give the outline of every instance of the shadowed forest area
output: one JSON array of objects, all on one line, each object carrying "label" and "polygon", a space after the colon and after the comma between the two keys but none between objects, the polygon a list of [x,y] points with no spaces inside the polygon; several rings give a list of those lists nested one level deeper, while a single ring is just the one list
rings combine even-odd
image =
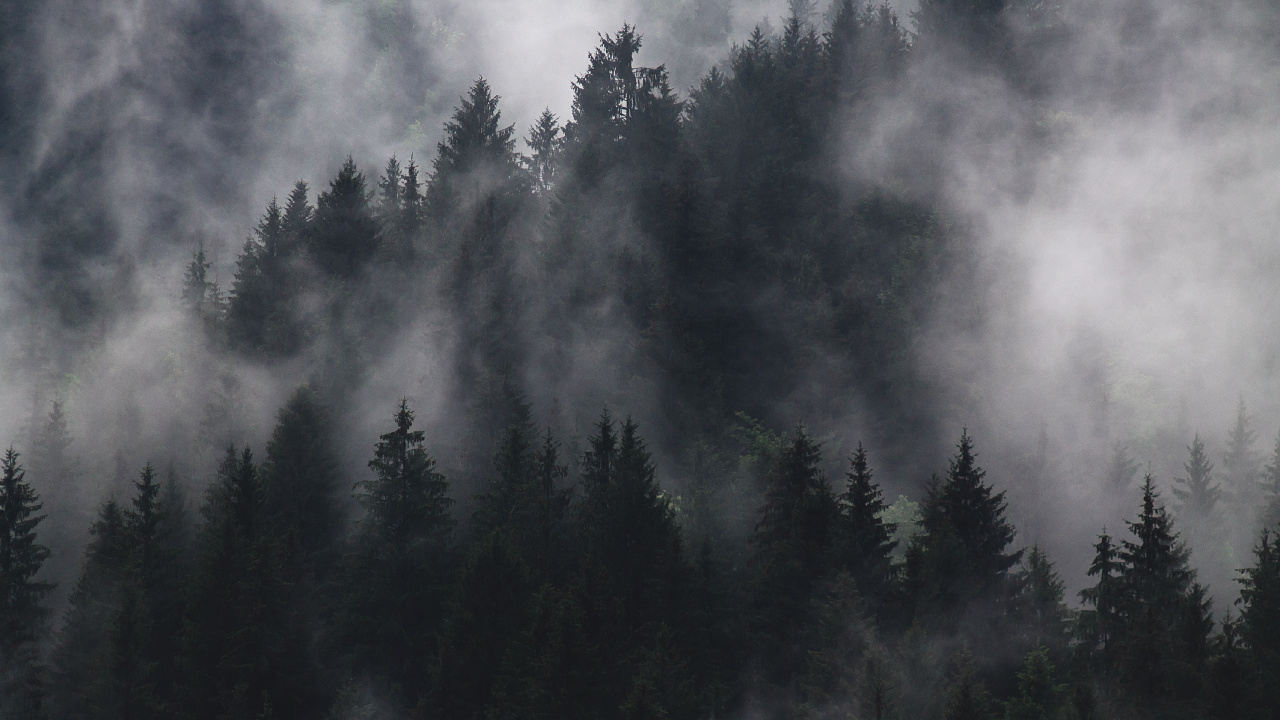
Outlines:
[{"label": "shadowed forest area", "polygon": [[[1030,195],[1031,169],[1068,153],[1102,112],[1141,118],[1158,110],[1179,63],[1168,22],[1150,3],[924,0],[904,18],[893,7],[838,0],[829,9],[796,0],[777,27],[762,23],[686,92],[676,92],[665,66],[641,64],[642,32],[630,25],[603,34],[573,84],[568,116],[545,112],[523,131],[504,121],[499,94],[481,77],[457,101],[433,156],[344,161],[334,177],[278,188],[233,259],[219,262],[208,234],[185,233],[181,274],[154,280],[163,309],[147,309],[137,278],[163,274],[141,254],[112,272],[59,255],[93,254],[95,218],[44,205],[31,212],[48,234],[72,238],[39,256],[34,296],[64,344],[99,359],[129,346],[130,364],[147,369],[124,410],[68,412],[97,396],[72,361],[28,358],[45,378],[0,464],[0,720],[539,719],[829,718],[959,720],[1280,718],[1280,438],[1270,449],[1249,409],[1272,400],[1229,396],[1235,421],[1220,434],[1192,428],[1185,401],[1174,430],[1123,431],[1122,397],[1084,382],[1088,454],[1054,456],[1043,419],[1034,451],[1013,454],[994,423],[966,409],[990,401],[972,375],[941,383],[930,358],[970,352],[953,338],[988,324],[992,276],[1015,263],[980,243],[987,224],[950,190],[962,164],[994,198]],[[1126,55],[1088,66],[1076,56],[1088,28],[1074,21],[1093,12],[1114,22]],[[160,353],[111,339],[121,316],[173,316]],[[1240,44],[1275,44],[1280,14],[1255,1]],[[1202,7],[1177,19],[1208,34],[1240,32],[1239,16]],[[1253,107],[1247,94],[1197,108],[1189,126]],[[33,206],[67,189],[52,181],[27,188]],[[116,443],[88,458],[77,428]],[[1051,527],[1085,523],[1094,538],[1063,540]],[[0,123],[22,136],[22,116],[7,102]],[[1076,578],[1059,569],[1057,551],[1082,559]],[[987,445],[999,447],[998,473],[984,471]],[[250,416],[265,402],[275,415],[259,429]],[[161,395],[174,414],[146,419]],[[972,168],[948,149],[960,134]],[[7,33],[24,21],[16,10],[1,16]],[[1088,490],[1062,495],[1064,477]]]}]

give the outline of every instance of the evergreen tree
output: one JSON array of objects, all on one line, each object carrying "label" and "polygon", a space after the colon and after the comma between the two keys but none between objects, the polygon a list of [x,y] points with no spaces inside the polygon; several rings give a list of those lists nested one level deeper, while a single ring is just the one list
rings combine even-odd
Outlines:
[{"label": "evergreen tree", "polygon": [[1098,542],[1094,545],[1095,555],[1087,572],[1088,576],[1098,578],[1093,586],[1080,591],[1081,601],[1093,608],[1082,614],[1081,618],[1086,650],[1101,652],[1104,657],[1109,657],[1115,640],[1121,630],[1119,613],[1123,602],[1121,581],[1120,577],[1123,567],[1118,555],[1119,550],[1105,530],[1099,535]]},{"label": "evergreen tree", "polygon": [[1213,464],[1209,461],[1203,442],[1197,433],[1188,449],[1189,459],[1184,466],[1186,477],[1177,479],[1173,492],[1180,502],[1180,509],[1190,521],[1202,525],[1207,524],[1212,518],[1221,497],[1221,489],[1214,483],[1213,472]]},{"label": "evergreen tree", "polygon": [[475,203],[483,197],[470,197],[464,193],[467,184],[477,184],[485,189],[485,194],[504,187],[514,176],[517,166],[515,150],[514,126],[502,126],[498,107],[499,97],[493,94],[485,78],[477,78],[444,128],[445,137],[438,145],[432,176],[427,189],[427,202],[431,213],[438,219],[445,219],[461,205],[465,196]]},{"label": "evergreen tree", "polygon": [[1126,446],[1120,443],[1115,443],[1112,454],[1106,473],[1105,487],[1112,493],[1123,493],[1128,491],[1139,468],[1138,464],[1130,455]]},{"label": "evergreen tree", "polygon": [[1250,670],[1246,665],[1247,659],[1240,642],[1238,621],[1232,620],[1229,610],[1221,624],[1221,632],[1215,639],[1213,653],[1207,670],[1203,703],[1205,716],[1214,720],[1225,720],[1251,716],[1251,705],[1254,700],[1251,684]]},{"label": "evergreen tree", "polygon": [[1055,652],[1062,649],[1069,611],[1064,603],[1064,584],[1054,569],[1052,563],[1038,545],[1033,545],[1027,557],[1027,566],[1020,583],[1022,587],[1021,609],[1032,643]]},{"label": "evergreen tree", "polygon": [[286,244],[285,250],[287,254],[291,254],[295,248],[303,246],[315,212],[308,199],[309,188],[306,182],[302,180],[298,180],[291,191],[285,206],[282,221]]},{"label": "evergreen tree", "polygon": [[1254,450],[1256,432],[1250,427],[1252,419],[1248,414],[1243,398],[1239,402],[1236,421],[1228,432],[1223,463],[1226,497],[1245,507],[1255,506],[1259,499],[1260,460]]},{"label": "evergreen tree", "polygon": [[302,386],[295,391],[277,415],[277,424],[267,445],[267,459],[263,466],[264,512],[275,533],[282,539],[289,558],[288,564],[298,573],[297,582],[324,582],[335,557],[341,522],[341,513],[336,503],[335,493],[338,485],[338,462],[334,450],[334,438],[327,410],[310,387]]},{"label": "evergreen tree", "polygon": [[1005,703],[1004,716],[1005,720],[1044,720],[1055,717],[1063,702],[1066,686],[1055,682],[1053,665],[1050,661],[1048,650],[1043,647],[1038,647],[1027,655],[1023,669],[1017,673],[1018,685],[1018,695]]},{"label": "evergreen tree", "polygon": [[1270,462],[1264,467],[1262,481],[1262,506],[1259,517],[1259,525],[1264,529],[1280,531],[1280,434],[1277,439],[1272,452]]},{"label": "evergreen tree", "polygon": [[422,698],[435,636],[441,620],[452,521],[449,514],[448,482],[435,469],[435,462],[424,447],[425,432],[413,429],[414,415],[403,399],[394,417],[395,428],[380,437],[369,465],[374,477],[357,483],[357,497],[366,514],[359,527],[353,553],[348,557],[343,639],[358,673],[371,672],[385,680],[400,701],[412,707]]},{"label": "evergreen tree", "polygon": [[112,670],[115,645],[110,632],[119,617],[132,557],[132,546],[129,540],[125,513],[113,498],[100,505],[97,517],[89,529],[90,540],[85,552],[83,567],[70,599],[52,656],[50,710],[55,718],[92,718],[100,710],[115,711],[116,695]]},{"label": "evergreen tree", "polygon": [[944,623],[952,623],[975,599],[988,602],[998,609],[1010,600],[1009,570],[1021,559],[1022,551],[1006,552],[1015,535],[1015,530],[1005,517],[1006,505],[1004,492],[995,493],[984,481],[985,473],[977,464],[971,438],[963,431],[944,483],[932,482],[923,508],[922,533],[916,536],[907,550],[905,571],[907,586],[916,604],[916,611],[926,616],[936,612]]},{"label": "evergreen tree", "polygon": [[819,466],[821,460],[820,447],[799,427],[794,438],[782,451],[769,475],[765,496],[751,540],[754,575],[752,625],[766,680],[779,686],[786,686],[792,676],[804,667],[807,659],[805,649],[793,640],[809,621],[810,602],[816,586],[836,568],[835,543],[841,517],[838,502]]},{"label": "evergreen tree", "polygon": [[559,152],[562,141],[560,127],[556,117],[549,109],[545,109],[530,130],[526,143],[532,153],[525,163],[532,180],[535,191],[541,195],[546,195],[554,186]]},{"label": "evergreen tree", "polygon": [[1128,700],[1135,708],[1148,713],[1160,712],[1180,700],[1184,702],[1193,697],[1211,626],[1203,588],[1195,582],[1195,574],[1188,566],[1188,552],[1180,541],[1148,475],[1144,480],[1142,506],[1138,519],[1127,523],[1133,539],[1124,541],[1118,554],[1122,563],[1120,619],[1123,630],[1118,643],[1118,675]]},{"label": "evergreen tree", "polygon": [[873,480],[865,451],[860,442],[851,460],[846,489],[840,498],[842,518],[841,537],[842,564],[852,575],[860,593],[873,602],[883,602],[893,576],[891,557],[897,543],[893,538],[897,526],[883,521],[882,516],[886,508],[880,488]]},{"label": "evergreen tree", "polygon": [[943,714],[944,720],[988,720],[991,716],[991,701],[989,695],[975,674],[972,657],[966,653],[959,658],[957,669],[949,685]]},{"label": "evergreen tree", "polygon": [[1255,563],[1242,571],[1240,600],[1241,612],[1239,624],[1240,640],[1245,650],[1247,666],[1251,669],[1253,685],[1258,694],[1253,703],[1255,707],[1265,710],[1261,717],[1274,718],[1280,705],[1280,551],[1273,542],[1269,530],[1263,530],[1261,537],[1254,549]]},{"label": "evergreen tree", "polygon": [[349,155],[336,177],[330,183],[330,188],[318,196],[310,238],[313,253],[321,268],[331,276],[342,279],[354,277],[375,253],[380,239],[379,225],[372,209],[364,175],[359,172],[353,159]]},{"label": "evergreen tree", "polygon": [[185,270],[183,282],[182,302],[189,314],[205,332],[212,332],[218,329],[226,311],[226,298],[216,281],[208,277],[208,272],[212,267],[201,241]]},{"label": "evergreen tree", "polygon": [[51,584],[36,577],[50,551],[38,542],[36,529],[45,518],[38,497],[25,478],[25,472],[18,462],[19,454],[10,447],[0,461],[0,708],[6,716],[26,720],[40,718],[43,689],[43,671],[38,660],[38,647],[44,635],[49,611],[42,603],[52,588]]}]

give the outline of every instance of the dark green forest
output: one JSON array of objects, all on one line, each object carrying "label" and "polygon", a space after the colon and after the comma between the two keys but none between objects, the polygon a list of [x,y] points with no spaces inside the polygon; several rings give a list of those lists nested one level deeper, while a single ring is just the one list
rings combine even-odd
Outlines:
[{"label": "dark green forest", "polygon": [[[605,31],[572,85],[572,111],[562,119],[548,110],[524,133],[503,120],[500,96],[482,77],[458,100],[433,157],[347,158],[333,178],[278,189],[233,261],[219,268],[210,248],[198,242],[171,298],[196,357],[185,372],[221,384],[191,421],[201,447],[171,447],[135,465],[118,453],[115,479],[87,519],[74,513],[75,437],[60,399],[44,405],[0,460],[0,720],[216,720],[434,718],[452,720],[782,718],[969,720],[1280,719],[1280,440],[1267,452],[1243,397],[1220,458],[1193,432],[1165,449],[1178,477],[1153,477],[1125,444],[1101,442],[1107,472],[1095,480],[1112,518],[1077,555],[1092,557],[1085,577],[1063,580],[1051,553],[1014,525],[1011,508],[1046,471],[1031,458],[998,484],[983,470],[988,428],[951,426],[936,407],[963,400],[921,373],[919,328],[940,313],[963,324],[982,314],[978,298],[953,288],[985,281],[971,242],[981,228],[946,199],[939,145],[961,107],[943,91],[912,126],[920,139],[886,177],[857,172],[835,148],[893,105],[911,73],[929,67],[998,80],[1012,97],[989,132],[1015,138],[1015,161],[1031,163],[1057,153],[1072,134],[1057,107],[1074,39],[1058,3],[927,0],[903,19],[889,6],[838,0],[829,10],[798,1],[777,28],[760,26],[687,92],[673,88],[666,67],[640,65],[641,28]],[[423,423],[411,389],[379,412],[377,439],[350,455],[357,409],[377,359],[422,333],[424,307],[447,319],[446,419]],[[239,430],[229,366],[299,368],[264,440]],[[1132,68],[1117,65],[1074,99],[1145,113],[1156,91]],[[95,297],[66,284],[46,287],[63,322],[93,331]],[[1150,60],[1167,51],[1134,2],[1124,30]],[[865,437],[839,437],[828,425],[854,401],[864,409]],[[886,496],[880,465],[920,480],[915,498]],[[576,392],[584,366],[609,387]],[[74,557],[58,582],[50,572],[57,552]],[[1197,571],[1192,552],[1202,550],[1218,570]]]}]

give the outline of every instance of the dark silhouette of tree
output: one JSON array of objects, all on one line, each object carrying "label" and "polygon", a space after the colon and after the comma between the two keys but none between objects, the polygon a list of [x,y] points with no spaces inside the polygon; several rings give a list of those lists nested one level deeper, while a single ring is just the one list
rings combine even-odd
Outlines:
[{"label": "dark silhouette of tree", "polygon": [[35,720],[41,716],[41,703],[45,692],[43,670],[39,663],[38,648],[45,634],[49,610],[44,604],[44,599],[52,589],[52,584],[36,578],[50,551],[39,543],[36,530],[46,516],[38,514],[42,507],[35,492],[25,478],[25,472],[18,462],[19,455],[11,446],[0,461],[0,708],[9,716],[23,720]]},{"label": "dark silhouette of tree", "polygon": [[851,574],[860,593],[871,602],[883,602],[893,577],[891,557],[897,543],[893,538],[896,526],[883,520],[881,516],[886,508],[880,488],[873,480],[865,451],[860,442],[850,461],[846,490],[840,497],[842,521],[840,533],[842,564]]},{"label": "dark silhouette of tree", "polygon": [[380,239],[380,229],[372,207],[364,176],[358,169],[353,159],[349,156],[327,190],[318,196],[310,238],[313,253],[321,268],[331,276],[340,279],[349,279],[360,273],[366,262],[374,256]]},{"label": "dark silhouette of tree", "polygon": [[1280,554],[1268,530],[1264,530],[1254,549],[1254,565],[1242,571],[1241,586],[1239,632],[1251,678],[1251,685],[1257,694],[1253,699],[1253,707],[1265,709],[1263,716],[1273,716],[1276,708],[1280,706]]},{"label": "dark silhouette of tree", "polygon": [[1189,457],[1184,467],[1186,477],[1177,479],[1173,492],[1180,502],[1180,509],[1190,521],[1200,524],[1208,523],[1212,518],[1222,494],[1213,477],[1213,465],[1209,460],[1202,440],[1197,433],[1188,449]]},{"label": "dark silhouette of tree", "polygon": [[396,697],[411,708],[422,698],[445,600],[452,523],[447,480],[435,470],[435,462],[424,447],[425,433],[413,428],[414,416],[405,399],[401,401],[394,417],[395,428],[380,436],[369,465],[374,477],[357,483],[357,498],[365,512],[347,562],[346,597],[342,615],[344,645],[359,673],[372,672],[385,681]]}]

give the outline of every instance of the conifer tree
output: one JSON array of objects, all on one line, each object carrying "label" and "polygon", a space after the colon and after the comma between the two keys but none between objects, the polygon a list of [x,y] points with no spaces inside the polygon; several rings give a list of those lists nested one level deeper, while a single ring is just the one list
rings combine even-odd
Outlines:
[{"label": "conifer tree", "polygon": [[328,190],[318,195],[310,239],[314,255],[321,268],[334,278],[352,278],[375,253],[380,239],[379,227],[372,208],[364,176],[358,169],[353,159],[349,155]]},{"label": "conifer tree", "polygon": [[1128,491],[1139,468],[1137,463],[1130,455],[1127,447],[1121,443],[1116,443],[1113,448],[1112,455],[1107,468],[1105,486],[1111,493],[1122,493]]},{"label": "conifer tree", "polygon": [[109,499],[101,505],[89,531],[90,540],[85,552],[83,567],[70,599],[52,656],[50,710],[55,717],[78,718],[92,717],[96,709],[114,710],[116,695],[112,673],[115,644],[110,632],[117,622],[132,560],[132,546],[129,540],[125,513],[115,499]]},{"label": "conifer tree", "polygon": [[561,144],[561,129],[555,115],[549,109],[545,109],[530,130],[526,143],[532,153],[526,161],[526,167],[531,177],[535,191],[541,195],[546,195],[554,186],[559,152]]},{"label": "conifer tree", "polygon": [[1184,466],[1186,477],[1177,479],[1173,492],[1180,502],[1180,510],[1185,513],[1188,519],[1198,524],[1207,524],[1212,518],[1221,497],[1221,489],[1214,483],[1213,472],[1213,465],[1208,459],[1208,455],[1201,439],[1197,433],[1188,449],[1189,458]]},{"label": "conifer tree", "polygon": [[1047,556],[1037,545],[1033,545],[1027,557],[1027,567],[1021,579],[1022,593],[1020,610],[1024,615],[1032,643],[1055,652],[1062,648],[1069,611],[1064,603],[1064,585]]},{"label": "conifer tree", "polygon": [[1259,524],[1261,528],[1280,532],[1280,435],[1278,435],[1272,451],[1270,460],[1263,470],[1261,507],[1259,515]]},{"label": "conifer tree", "polygon": [[1256,434],[1251,427],[1252,418],[1248,414],[1242,397],[1238,405],[1236,420],[1228,432],[1223,463],[1226,497],[1245,507],[1255,506],[1259,499],[1260,460],[1254,450]]},{"label": "conifer tree", "polygon": [[422,697],[435,638],[441,619],[452,521],[449,514],[448,482],[435,469],[435,461],[424,448],[425,432],[413,429],[414,415],[403,399],[394,417],[395,427],[380,437],[369,465],[374,477],[357,483],[357,497],[366,514],[358,531],[353,554],[348,557],[347,595],[343,612],[344,635],[358,672],[373,672],[385,679],[402,702],[412,708]]},{"label": "conifer tree", "polygon": [[418,167],[412,156],[405,170],[401,188],[401,199],[400,203],[402,215],[400,222],[401,230],[406,249],[412,249],[414,240],[421,230],[424,212],[422,191]]},{"label": "conifer tree", "polygon": [[36,578],[50,550],[38,542],[36,529],[45,518],[38,497],[25,478],[25,472],[18,462],[19,455],[11,446],[0,461],[0,708],[7,716],[25,720],[37,720],[44,692],[43,672],[38,660],[38,645],[44,636],[49,611],[42,602],[52,589],[52,584]]},{"label": "conifer tree", "polygon": [[287,253],[292,253],[294,249],[303,245],[309,228],[314,216],[314,209],[309,203],[308,195],[309,189],[308,184],[302,180],[298,180],[291,191],[285,206],[282,221],[283,230],[286,235],[287,243],[292,248],[286,248]]},{"label": "conifer tree", "polygon": [[931,482],[923,509],[923,532],[912,541],[906,556],[906,582],[919,614],[939,613],[944,623],[950,623],[974,600],[983,600],[998,608],[1010,601],[1009,570],[1021,559],[1022,551],[1006,552],[1016,533],[1006,518],[1005,492],[995,492],[984,482],[985,472],[977,464],[971,438],[963,431],[944,483]]},{"label": "conifer tree", "polygon": [[[515,149],[514,126],[503,126],[498,108],[499,97],[494,94],[485,78],[477,78],[444,128],[445,137],[438,145],[431,178],[427,188],[427,202],[429,210],[438,220],[447,218],[462,203],[463,191],[469,183],[482,187],[485,195],[502,190],[513,177],[517,167]],[[480,197],[471,200],[478,203]]]},{"label": "conifer tree", "polygon": [[989,720],[991,713],[991,698],[974,672],[972,655],[965,653],[957,661],[958,666],[949,684],[943,715],[944,720]]},{"label": "conifer tree", "polygon": [[1088,576],[1098,578],[1093,586],[1080,591],[1081,601],[1093,607],[1081,616],[1082,629],[1086,639],[1085,647],[1089,650],[1099,652],[1108,658],[1120,629],[1120,614],[1123,602],[1121,580],[1122,564],[1119,558],[1117,547],[1104,529],[1094,546],[1095,555],[1087,572]]},{"label": "conifer tree", "polygon": [[1188,552],[1181,542],[1163,505],[1159,504],[1152,477],[1148,474],[1144,480],[1142,506],[1138,519],[1127,523],[1133,539],[1123,541],[1118,555],[1122,563],[1120,616],[1123,630],[1118,643],[1118,676],[1128,698],[1135,708],[1148,713],[1157,712],[1180,699],[1186,701],[1195,690],[1194,683],[1207,646],[1208,610],[1203,588],[1195,582],[1195,574],[1188,566]]},{"label": "conifer tree", "polygon": [[1255,707],[1266,709],[1273,718],[1276,708],[1280,708],[1280,549],[1274,544],[1271,533],[1264,529],[1254,549],[1254,565],[1242,571],[1240,600],[1241,610],[1239,625],[1240,638],[1245,650],[1248,665],[1252,670],[1252,683],[1258,694],[1254,702]]},{"label": "conifer tree", "polygon": [[288,554],[288,565],[300,573],[295,581],[324,582],[335,557],[341,519],[335,496],[338,483],[338,462],[334,452],[334,439],[327,411],[311,387],[303,386],[297,389],[278,413],[276,426],[267,445],[267,458],[263,466],[264,512]]},{"label": "conifer tree", "polygon": [[1048,650],[1043,647],[1038,647],[1027,655],[1023,668],[1017,673],[1018,685],[1018,695],[1006,702],[1003,717],[1007,720],[1042,720],[1055,717],[1063,702],[1066,686],[1055,682],[1055,668],[1050,660]]},{"label": "conifer tree", "polygon": [[897,543],[893,538],[896,526],[883,520],[882,515],[886,508],[880,488],[873,480],[865,451],[860,442],[851,459],[846,488],[840,499],[842,517],[841,536],[842,563],[851,573],[860,593],[873,602],[883,601],[893,574],[891,557]]}]

